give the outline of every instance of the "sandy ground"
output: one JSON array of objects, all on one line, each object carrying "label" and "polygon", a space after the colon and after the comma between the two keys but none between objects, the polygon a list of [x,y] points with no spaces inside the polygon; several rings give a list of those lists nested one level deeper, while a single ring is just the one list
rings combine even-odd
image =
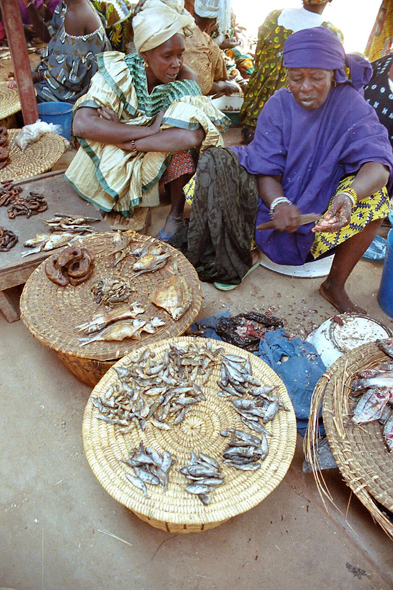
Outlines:
[{"label": "sandy ground", "polygon": [[[390,590],[393,586],[393,545],[346,485],[337,469],[324,472],[337,507],[325,511],[312,474],[302,473],[302,439],[299,435],[294,459],[284,480],[261,504],[214,529],[197,534],[181,535],[167,533],[150,527],[109,495],[94,476],[85,457],[82,440],[83,411],[91,390],[68,371],[53,351],[39,343],[20,321],[10,324],[0,315],[1,450],[0,523],[0,586],[21,590],[89,590],[93,588],[153,590],[186,589],[218,590],[263,588],[267,590],[317,588],[321,590]],[[212,285],[202,283],[203,299],[199,319],[230,308],[232,314],[250,310],[262,311],[273,310],[275,315],[285,319],[288,335],[302,335],[334,314],[335,310],[318,293],[319,279],[295,279],[258,267],[236,290],[224,293],[216,291]],[[393,320],[384,314],[376,300],[382,269],[382,264],[361,260],[349,281],[348,292],[373,316],[393,329]],[[149,233],[154,235],[162,225],[169,205],[164,204],[154,211]]]}]

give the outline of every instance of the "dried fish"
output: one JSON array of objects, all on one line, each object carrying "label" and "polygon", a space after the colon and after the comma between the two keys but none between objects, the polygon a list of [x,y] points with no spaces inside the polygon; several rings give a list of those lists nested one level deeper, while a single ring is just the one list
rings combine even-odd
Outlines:
[{"label": "dried fish", "polygon": [[204,505],[208,505],[211,499],[210,495],[218,486],[223,484],[225,477],[217,460],[204,453],[200,453],[199,456],[193,451],[191,451],[190,463],[179,470],[191,483],[186,486],[186,491],[191,494],[197,495]]},{"label": "dried fish", "polygon": [[149,272],[153,272],[162,268],[165,266],[170,256],[170,254],[166,247],[161,242],[153,243],[149,243],[141,249],[135,249],[132,253],[137,259],[133,266],[136,276]]},{"label": "dried fish", "polygon": [[352,420],[356,424],[363,424],[377,420],[381,417],[383,410],[388,402],[393,398],[393,394],[391,390],[387,389],[370,389],[363,394],[356,405],[353,413]]},{"label": "dried fish", "polygon": [[21,253],[22,258],[23,257],[43,251],[47,252],[67,244],[70,244],[79,238],[79,233],[77,236],[73,233],[67,232],[59,233],[47,234],[37,234],[36,238],[31,239],[24,242],[24,245],[33,248],[29,251],[25,251]]},{"label": "dried fish", "polygon": [[391,339],[381,340],[376,340],[376,343],[379,348],[387,355],[391,358],[393,359],[393,339],[389,338]]},{"label": "dried fish", "polygon": [[123,320],[110,325],[106,328],[95,335],[88,337],[78,338],[81,347],[96,341],[122,341],[126,338],[140,339],[141,331],[146,322],[145,320],[135,319],[133,320]]},{"label": "dried fish", "polygon": [[3,227],[0,227],[0,251],[9,251],[18,242],[18,238],[16,234],[10,230],[7,229]]},{"label": "dried fish", "polygon": [[151,296],[151,300],[153,304],[166,310],[171,315],[174,320],[179,320],[185,313],[190,306],[192,301],[192,292],[190,287],[185,278],[181,276],[178,272],[174,272],[171,276],[169,280],[164,283],[155,290]]},{"label": "dried fish", "polygon": [[91,320],[77,326],[76,327],[77,330],[83,332],[87,335],[97,332],[108,326],[108,325],[117,321],[129,319],[134,319],[139,315],[145,312],[144,308],[139,306],[137,302],[130,303],[130,305],[108,311],[96,312]]},{"label": "dried fish", "polygon": [[393,414],[392,414],[385,424],[383,430],[383,436],[389,452],[393,452]]},{"label": "dried fish", "polygon": [[118,303],[127,301],[131,292],[135,290],[128,281],[117,278],[105,278],[97,281],[91,286],[91,292],[97,304],[102,304],[107,307],[112,307]]},{"label": "dried fish", "polygon": [[122,462],[133,468],[134,474],[125,474],[131,483],[143,491],[148,498],[146,484],[157,486],[162,485],[164,493],[168,486],[170,468],[176,462],[176,458],[173,458],[167,450],[162,455],[154,449],[148,447],[144,448],[143,441],[141,441],[139,448],[135,449],[129,453],[128,459]]},{"label": "dried fish", "polygon": [[224,461],[228,464],[237,469],[246,470],[255,470],[261,467],[260,462],[264,460],[268,454],[269,450],[267,439],[263,432],[261,438],[249,435],[242,431],[236,430],[222,431],[221,436],[226,436],[230,433],[231,437],[230,442],[223,452]]}]

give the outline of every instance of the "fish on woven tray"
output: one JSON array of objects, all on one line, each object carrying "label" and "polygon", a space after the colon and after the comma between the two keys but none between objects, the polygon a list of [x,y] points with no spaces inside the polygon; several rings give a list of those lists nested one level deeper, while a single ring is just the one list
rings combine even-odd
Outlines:
[{"label": "fish on woven tray", "polygon": [[139,448],[130,451],[129,456],[127,460],[122,460],[122,462],[133,469],[133,474],[126,472],[125,476],[131,484],[142,491],[147,498],[149,497],[146,485],[162,486],[165,493],[167,489],[169,480],[169,472],[176,459],[166,449],[162,454],[150,447],[144,447],[143,441],[141,441]]},{"label": "fish on woven tray", "polygon": [[108,311],[103,311],[97,312],[93,315],[92,319],[81,324],[75,327],[77,330],[84,333],[86,336],[97,332],[105,328],[109,325],[117,321],[129,319],[134,319],[139,315],[145,312],[145,309],[136,302],[134,302],[129,305],[115,308]]},{"label": "fish on woven tray", "polygon": [[221,432],[221,436],[230,437],[229,443],[223,452],[224,462],[237,469],[245,471],[255,471],[261,467],[261,462],[268,456],[269,448],[267,438],[265,434],[261,432],[261,438],[257,437],[236,429],[229,429]]},{"label": "fish on woven tray", "polygon": [[165,309],[175,321],[179,320],[185,313],[192,303],[192,291],[187,281],[178,271],[176,263],[173,263],[171,270],[171,277],[155,289],[151,296],[151,302],[158,307]]},{"label": "fish on woven tray", "polygon": [[93,283],[91,287],[91,292],[97,304],[102,304],[106,307],[110,308],[118,303],[127,301],[131,292],[135,291],[135,288],[131,286],[128,280],[112,277],[100,279]]},{"label": "fish on woven tray", "polygon": [[137,259],[132,268],[135,273],[135,277],[148,272],[153,272],[162,268],[165,266],[170,256],[168,249],[160,242],[149,243],[141,247],[135,248],[132,252],[133,256]]},{"label": "fish on woven tray", "polygon": [[0,147],[0,169],[4,168],[9,162],[9,150],[2,144],[1,143],[2,147]]},{"label": "fish on woven tray", "polygon": [[82,248],[75,246],[70,246],[62,251],[60,254],[51,256],[45,263],[45,271],[49,279],[56,284],[60,286],[65,286],[69,284],[73,286],[77,286],[89,279],[94,270],[94,257],[86,248]]},{"label": "fish on woven tray", "polygon": [[210,494],[219,486],[223,484],[225,477],[218,461],[212,457],[200,451],[199,455],[191,450],[191,456],[190,463],[178,470],[187,478],[190,483],[185,488],[188,493],[196,495],[204,505],[208,505],[211,500]]},{"label": "fish on woven tray", "polygon": [[21,253],[21,257],[25,257],[42,251],[45,252],[50,251],[68,244],[69,245],[78,239],[79,236],[69,232],[62,232],[64,233],[38,234],[33,238],[25,241],[24,246],[32,249]]},{"label": "fish on woven tray", "polygon": [[48,204],[45,200],[42,194],[31,191],[28,196],[17,195],[11,202],[10,206],[7,210],[9,218],[13,219],[17,216],[24,215],[28,218],[44,211],[48,208]]},{"label": "fish on woven tray", "polygon": [[165,321],[158,317],[154,317],[149,319],[130,319],[117,321],[111,324],[99,332],[91,336],[78,338],[81,347],[96,341],[105,341],[109,342],[114,341],[122,341],[127,338],[140,340],[143,330],[150,334],[154,334],[159,327],[165,325]]},{"label": "fish on woven tray", "polygon": [[96,218],[75,215],[65,214],[60,214],[56,213],[53,218],[49,219],[43,219],[42,221],[47,225],[48,225],[51,231],[58,231],[62,230],[70,232],[83,233],[90,233],[94,231],[92,227],[88,224],[91,223],[101,221]]},{"label": "fish on woven tray", "polygon": [[16,234],[10,230],[7,229],[3,227],[0,227],[0,251],[6,252],[8,251],[15,246],[18,241],[18,238]]}]

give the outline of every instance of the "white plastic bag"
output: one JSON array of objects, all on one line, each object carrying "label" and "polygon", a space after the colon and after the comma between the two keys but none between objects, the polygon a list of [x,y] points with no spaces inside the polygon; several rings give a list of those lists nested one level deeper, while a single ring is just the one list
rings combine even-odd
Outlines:
[{"label": "white plastic bag", "polygon": [[58,134],[61,134],[62,130],[62,126],[51,123],[42,122],[39,118],[34,124],[24,126],[19,135],[16,137],[15,142],[16,144],[23,152],[28,146],[37,141],[46,133],[50,132]]}]

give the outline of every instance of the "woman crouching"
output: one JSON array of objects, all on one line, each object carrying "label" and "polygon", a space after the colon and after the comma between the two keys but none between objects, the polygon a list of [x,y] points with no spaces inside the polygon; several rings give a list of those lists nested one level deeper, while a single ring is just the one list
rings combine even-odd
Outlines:
[{"label": "woman crouching", "polygon": [[195,170],[194,159],[189,150],[223,145],[220,132],[227,123],[226,118],[201,93],[195,73],[183,64],[184,36],[195,26],[192,17],[180,7],[181,3],[161,0],[147,0],[142,9],[133,19],[134,41],[138,54],[125,55],[117,52],[105,52],[98,57],[99,72],[95,75],[88,93],[76,103],[74,111],[73,132],[80,142],[81,147],[66,173],[66,178],[82,197],[97,204],[104,211],[115,211],[125,216],[132,216],[134,206],[154,206],[159,204],[158,183],[168,185],[171,198],[171,209],[161,233],[163,239],[170,237],[182,222],[184,203],[183,187]]},{"label": "woman crouching", "polygon": [[[372,72],[369,62],[357,56],[345,55],[342,44],[333,33],[322,26],[297,32],[290,36],[284,45],[284,64],[288,72],[288,88],[280,90],[270,98],[259,116],[254,140],[247,146],[236,146],[231,149],[208,150],[200,160],[195,178],[195,190],[188,237],[188,258],[208,280],[237,284],[251,266],[250,246],[254,232],[257,245],[270,259],[279,264],[299,265],[335,252],[330,273],[320,288],[321,294],[341,312],[364,312],[350,300],[345,290],[345,283],[352,270],[374,238],[383,218],[389,214],[389,179],[393,164],[393,155],[386,130],[379,122],[374,110],[363,98],[362,91]],[[215,203],[225,199],[224,192],[232,195],[231,204],[222,206],[224,220],[220,224],[220,238],[213,234],[218,231],[211,219],[213,212],[207,211],[207,194],[212,192],[212,181],[205,187],[207,170],[212,170],[217,197]],[[307,213],[321,214],[318,224],[299,225],[299,215]],[[255,227],[269,220],[273,221],[273,229],[255,232]],[[200,219],[211,225],[210,244],[206,244],[206,229]],[[351,77],[347,81],[344,66],[350,67]],[[206,210],[206,218],[200,212]]]}]

